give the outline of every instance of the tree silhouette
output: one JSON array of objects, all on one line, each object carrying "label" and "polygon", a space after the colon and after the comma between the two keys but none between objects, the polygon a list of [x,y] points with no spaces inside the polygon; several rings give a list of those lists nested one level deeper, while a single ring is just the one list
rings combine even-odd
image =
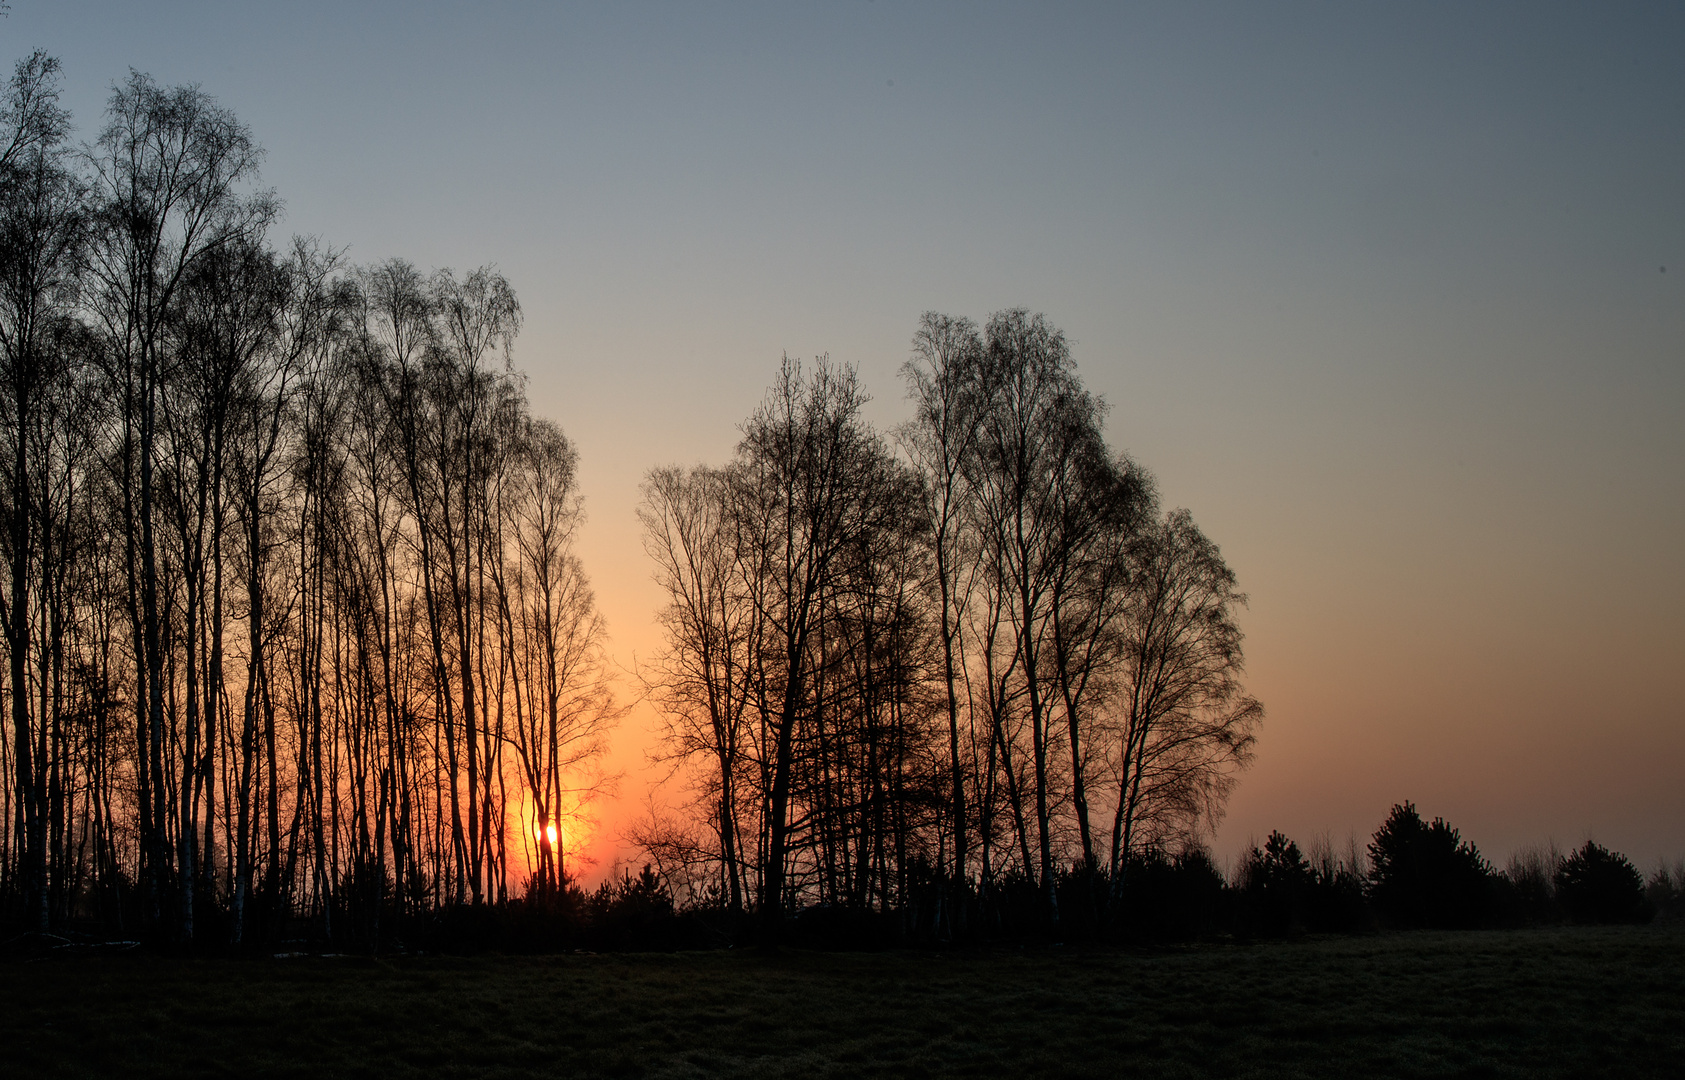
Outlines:
[{"label": "tree silhouette", "polygon": [[[249,128],[197,86],[166,87],[135,71],[114,87],[98,137],[78,155],[57,96],[57,61],[37,52],[19,64],[0,104],[0,615],[7,658],[0,690],[0,906],[16,925],[40,931],[81,921],[178,945],[254,945],[297,933],[371,949],[438,927],[475,926],[524,895],[536,919],[589,907],[571,879],[585,807],[601,788],[602,735],[620,715],[590,581],[576,553],[578,451],[556,426],[531,415],[511,352],[523,319],[513,286],[492,268],[426,273],[399,258],[356,267],[315,239],[271,246],[280,201],[257,184],[262,151]],[[1082,385],[1066,337],[1044,316],[1013,308],[985,322],[926,314],[905,370],[915,414],[890,442],[863,419],[866,395],[849,365],[785,361],[727,463],[649,473],[640,518],[665,596],[663,653],[643,674],[668,726],[660,753],[690,784],[692,817],[644,830],[653,864],[683,877],[677,895],[756,918],[770,941],[796,909],[818,906],[869,934],[962,934],[1008,912],[1057,929],[1061,889],[1095,926],[1136,856],[1208,830],[1249,752],[1261,709],[1241,688],[1240,592],[1219,551],[1184,511],[1162,512],[1149,473],[1105,442],[1105,404]],[[652,869],[616,905],[676,890]]]},{"label": "tree silhouette", "polygon": [[1488,915],[1490,868],[1471,842],[1462,841],[1457,830],[1440,818],[1425,824],[1412,803],[1408,802],[1394,806],[1368,847],[1371,862],[1370,883],[1371,899],[1380,913],[1398,925],[1445,928],[1478,925]]},{"label": "tree silhouette", "polygon": [[[0,892],[10,916],[36,930],[80,919],[177,943],[264,940],[302,922],[312,934],[373,947],[441,908],[501,902],[531,882],[555,894],[567,879],[561,842],[591,793],[601,733],[615,718],[598,615],[573,547],[575,453],[557,429],[530,416],[509,352],[521,318],[512,287],[491,268],[424,276],[398,259],[356,271],[311,240],[278,254],[266,242],[279,202],[255,186],[261,150],[243,124],[197,87],[164,87],[136,72],[114,88],[101,134],[80,157],[67,150],[69,119],[56,102],[57,62],[37,52],[19,64],[0,109],[0,503],[6,669],[0,792],[10,826],[0,838]],[[538,837],[524,836],[519,807],[537,814]]]},{"label": "tree silhouette", "polygon": [[1118,744],[1117,804],[1112,835],[1112,865],[1125,869],[1123,857],[1144,830],[1150,844],[1185,838],[1202,823],[1215,823],[1232,787],[1234,771],[1248,764],[1264,708],[1241,686],[1242,636],[1233,614],[1245,602],[1231,570],[1185,510],[1176,510],[1141,531],[1127,549],[1132,587],[1128,589],[1117,679],[1120,688],[1114,737]]},{"label": "tree silhouette", "polygon": [[1248,855],[1242,869],[1243,888],[1253,929],[1263,934],[1280,935],[1305,928],[1307,897],[1316,882],[1316,872],[1295,843],[1278,831],[1273,831],[1262,849],[1254,847]]},{"label": "tree silhouette", "polygon": [[1573,922],[1600,924],[1646,922],[1653,916],[1655,910],[1646,900],[1643,877],[1626,857],[1589,841],[1563,861],[1553,877],[1557,900]]},{"label": "tree silhouette", "polygon": [[60,737],[54,719],[28,691],[33,667],[50,662],[52,641],[64,624],[63,599],[46,585],[66,571],[72,507],[68,489],[86,428],[85,406],[78,406],[79,364],[86,362],[86,351],[75,348],[70,333],[77,296],[76,270],[84,255],[87,215],[81,181],[72,171],[66,144],[70,117],[58,104],[58,61],[38,51],[18,63],[0,108],[0,329],[0,382],[3,452],[7,592],[0,607],[10,662],[13,775],[18,802],[20,863],[28,922],[43,931],[49,920],[49,836],[61,808],[48,741]]},{"label": "tree silhouette", "polygon": [[[727,466],[652,470],[639,514],[668,602],[659,615],[668,643],[645,678],[669,725],[660,756],[689,778],[697,822],[714,834],[707,844],[669,818],[639,830],[650,857],[694,882],[711,877],[733,911],[742,896],[759,908],[768,936],[792,907],[820,904],[830,913],[804,922],[882,928],[876,916],[898,911],[904,933],[962,933],[977,905],[1018,912],[1029,895],[1042,928],[1059,927],[1059,897],[1080,877],[1094,898],[1076,898],[1084,925],[1121,885],[1129,853],[1195,837],[1219,816],[1235,770],[1245,765],[1262,709],[1240,687],[1241,638],[1232,613],[1245,600],[1219,553],[1183,510],[1160,516],[1150,475],[1107,447],[1100,428],[1104,405],[1081,387],[1064,338],[1042,315],[998,313],[981,332],[968,320],[925,314],[905,370],[916,416],[896,433],[904,465],[860,419],[853,371],[821,365],[809,376],[788,360]],[[1092,800],[1117,798],[1112,830],[1089,814]]]}]

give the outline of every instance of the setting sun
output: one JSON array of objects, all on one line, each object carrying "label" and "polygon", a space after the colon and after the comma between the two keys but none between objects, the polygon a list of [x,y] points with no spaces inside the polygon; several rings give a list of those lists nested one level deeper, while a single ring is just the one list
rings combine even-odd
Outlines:
[{"label": "setting sun", "polygon": [[1018,2],[133,4],[102,0],[0,0],[0,474],[0,1076],[218,1072],[858,1076],[1455,1074],[1685,1076],[1685,422],[1685,3]]}]

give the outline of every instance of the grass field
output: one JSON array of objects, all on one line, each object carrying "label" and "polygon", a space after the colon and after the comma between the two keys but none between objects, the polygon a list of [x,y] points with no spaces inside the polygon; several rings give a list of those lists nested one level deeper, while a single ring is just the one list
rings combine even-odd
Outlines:
[{"label": "grass field", "polygon": [[0,1073],[19,1076],[525,1077],[542,1075],[843,1077],[862,1076],[1685,1076],[1685,930],[1664,927],[1379,935],[1151,952],[1049,948],[981,952],[763,955],[739,952],[479,958],[196,960],[135,955],[55,957],[1,964]]}]

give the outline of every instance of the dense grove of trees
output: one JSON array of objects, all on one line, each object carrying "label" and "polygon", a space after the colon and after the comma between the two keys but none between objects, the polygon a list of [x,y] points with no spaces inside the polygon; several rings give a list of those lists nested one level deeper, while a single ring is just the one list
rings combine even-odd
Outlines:
[{"label": "dense grove of trees", "polygon": [[1102,403],[1081,386],[1065,337],[1041,316],[1011,309],[978,326],[966,319],[926,314],[905,372],[916,415],[888,440],[862,420],[863,395],[851,368],[820,360],[811,370],[787,359],[763,404],[744,424],[736,455],[724,465],[657,469],[647,476],[641,513],[648,548],[670,603],[661,615],[669,646],[646,677],[668,725],[666,752],[689,770],[697,827],[652,820],[641,839],[654,860],[692,895],[739,912],[753,908],[770,926],[798,908],[896,914],[909,932],[973,933],[1008,917],[1054,929],[1062,924],[1060,879],[1076,873],[1088,882],[1084,919],[1121,897],[1133,857],[1193,844],[1218,818],[1237,771],[1247,763],[1263,709],[1239,684],[1242,656],[1235,576],[1186,511],[1161,509],[1150,474],[1105,444]]},{"label": "dense grove of trees", "polygon": [[571,541],[580,517],[575,451],[556,426],[530,415],[509,355],[522,315],[510,286],[492,270],[424,275],[402,260],[352,267],[315,242],[270,246],[278,200],[256,186],[261,151],[238,120],[195,87],[164,87],[137,73],[114,88],[98,138],[77,146],[57,95],[57,62],[38,52],[19,63],[0,107],[0,606],[8,664],[0,675],[5,737],[0,746],[0,896],[12,921],[32,930],[81,924],[168,940],[234,942],[298,931],[374,943],[397,923],[446,908],[563,888],[569,836],[605,726],[614,719],[599,619]]},{"label": "dense grove of trees", "polygon": [[[175,941],[239,942],[301,932],[375,944],[417,918],[516,898],[578,907],[567,843],[616,708],[591,595],[572,545],[580,515],[573,448],[556,427],[530,415],[509,356],[522,314],[510,286],[492,270],[424,275],[402,260],[353,267],[315,240],[271,245],[279,201],[257,185],[261,152],[247,129],[196,87],[164,87],[137,73],[114,88],[97,138],[74,144],[53,58],[37,52],[17,65],[0,116],[0,615],[5,644],[0,891],[12,921],[35,930],[83,924]],[[666,751],[695,783],[695,819],[643,836],[666,876],[655,886],[776,926],[801,905],[890,913],[953,930],[999,909],[992,896],[1030,896],[1045,926],[1060,924],[1058,877],[1074,867],[1119,889],[1132,853],[1190,841],[1216,819],[1262,712],[1243,691],[1235,577],[1185,512],[1160,510],[1150,476],[1104,443],[1101,403],[1081,387],[1064,337],[1041,317],[1011,310],[986,324],[928,315],[907,368],[916,417],[888,439],[862,421],[863,392],[848,367],[787,363],[726,466],[652,472],[640,514],[671,604],[661,615],[669,643],[649,686],[671,729]]]}]

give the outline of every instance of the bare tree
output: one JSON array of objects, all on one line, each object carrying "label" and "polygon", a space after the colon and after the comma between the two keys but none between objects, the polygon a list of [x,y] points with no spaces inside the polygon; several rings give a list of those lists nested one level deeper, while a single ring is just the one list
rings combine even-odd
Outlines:
[{"label": "bare tree", "polygon": [[[931,823],[910,812],[913,799],[926,800],[933,774],[927,684],[924,521],[916,512],[920,481],[857,416],[862,398],[851,370],[821,361],[810,377],[787,358],[765,403],[748,421],[735,459],[723,470],[655,470],[644,484],[644,538],[670,602],[660,616],[670,638],[649,682],[669,722],[668,752],[677,763],[698,757],[709,764],[700,788],[716,836],[721,893],[735,910],[752,887],[767,941],[775,940],[784,911],[801,896],[858,907],[891,908],[905,896],[908,867]],[[687,845],[660,839],[668,855]]]},{"label": "bare tree", "polygon": [[[482,586],[486,572],[485,485],[496,380],[480,366],[489,353],[501,352],[506,364],[522,319],[519,304],[505,279],[484,266],[459,281],[447,270],[436,273],[429,285],[438,324],[428,385],[434,388],[435,418],[441,422],[440,438],[433,445],[440,458],[436,461],[438,538],[443,550],[453,618],[469,799],[466,841],[459,841],[458,900],[464,878],[477,904],[484,888],[482,836],[489,799],[481,800],[481,777],[491,775],[482,765],[483,694],[476,694],[477,673],[484,682],[479,646],[484,639]],[[453,830],[457,814],[453,786]]]},{"label": "bare tree", "polygon": [[1002,642],[1011,654],[1004,667],[1021,671],[1022,702],[1029,741],[1036,852],[1035,864],[1024,869],[1038,878],[1050,921],[1058,921],[1052,810],[1054,774],[1052,763],[1054,733],[1047,698],[1052,672],[1053,591],[1063,569],[1057,483],[1097,422],[1098,407],[1074,379],[1067,341],[1045,318],[1019,309],[994,315],[986,327],[986,352],[1000,390],[982,422],[976,468],[979,519],[989,540],[984,549],[1010,632]]},{"label": "bare tree", "polygon": [[[994,405],[996,369],[985,363],[982,339],[972,321],[926,312],[913,341],[913,357],[901,368],[915,404],[915,417],[899,431],[899,443],[923,478],[920,505],[931,539],[932,571],[937,593],[937,615],[948,726],[950,821],[954,879],[966,881],[968,847],[965,742],[961,736],[964,647],[961,629],[980,565],[974,534],[967,527],[968,517],[975,513],[974,460],[983,418]],[[971,727],[972,694],[964,693],[967,727]]]},{"label": "bare tree", "polygon": [[1072,426],[1059,441],[1061,453],[1048,483],[1054,520],[1051,541],[1053,556],[1047,603],[1050,631],[1049,679],[1064,714],[1064,736],[1069,754],[1071,797],[1084,867],[1098,867],[1088,801],[1088,777],[1091,746],[1084,744],[1084,719],[1092,703],[1103,696],[1110,681],[1131,584],[1126,552],[1157,508],[1151,479],[1127,459],[1111,460],[1093,414],[1079,408],[1063,417]]},{"label": "bare tree", "polygon": [[185,678],[184,767],[177,848],[182,867],[198,867],[193,880],[184,882],[183,918],[190,920],[194,894],[215,887],[217,840],[215,829],[219,735],[228,722],[220,707],[228,691],[225,670],[225,572],[229,559],[232,481],[242,440],[241,423],[254,415],[242,407],[265,378],[281,334],[289,284],[287,268],[252,238],[239,238],[205,254],[186,275],[167,322],[169,365],[160,400],[160,503],[174,529],[173,541],[182,589],[182,668]]},{"label": "bare tree", "polygon": [[1112,830],[1111,861],[1114,896],[1121,892],[1128,856],[1144,833],[1151,842],[1184,837],[1200,824],[1213,825],[1234,782],[1234,772],[1249,762],[1264,708],[1241,686],[1242,634],[1234,620],[1235,610],[1246,603],[1234,575],[1185,510],[1175,510],[1143,533],[1130,550],[1133,578],[1123,644],[1114,746],[1118,795]]},{"label": "bare tree", "polygon": [[509,735],[532,808],[531,833],[523,822],[523,843],[535,854],[532,887],[546,897],[558,896],[567,883],[566,832],[594,783],[580,774],[589,761],[602,754],[606,730],[619,718],[603,649],[604,627],[572,542],[582,512],[575,486],[576,451],[557,427],[544,421],[522,423],[511,511],[511,544],[495,581],[512,682],[513,734]]},{"label": "bare tree", "polygon": [[245,663],[237,757],[231,767],[234,820],[228,842],[232,849],[232,940],[239,945],[245,932],[246,908],[253,889],[256,784],[262,775],[269,779],[269,819],[271,895],[279,890],[279,780],[275,750],[275,699],[272,651],[278,615],[291,609],[281,598],[275,557],[282,543],[278,523],[285,478],[280,465],[289,455],[292,408],[297,388],[311,370],[320,370],[335,336],[336,311],[345,305],[330,280],[336,257],[300,241],[284,265],[251,263],[247,336],[238,339],[258,352],[233,381],[234,412],[227,455],[227,484],[240,537],[245,614]]},{"label": "bare tree", "polygon": [[182,864],[173,860],[168,829],[173,818],[165,709],[165,673],[155,501],[159,396],[166,373],[164,338],[170,309],[185,278],[197,263],[230,242],[261,235],[277,207],[268,193],[244,194],[241,186],[254,177],[262,154],[246,128],[195,86],[162,89],[149,77],[132,71],[128,81],[114,89],[107,107],[108,122],[90,155],[99,238],[92,266],[95,311],[106,336],[114,391],[122,402],[124,423],[117,457],[129,544],[130,609],[143,690],[137,697],[143,771],[142,860],[153,918],[161,918],[165,891],[177,891],[177,933],[192,936],[191,846],[181,849]]},{"label": "bare tree", "polygon": [[766,660],[773,686],[764,715],[771,780],[766,793],[767,845],[758,906],[769,940],[776,940],[784,909],[790,829],[789,809],[797,724],[810,705],[811,648],[818,626],[822,597],[830,583],[837,559],[860,522],[855,514],[869,476],[859,466],[874,450],[873,438],[857,418],[864,399],[852,369],[819,361],[810,380],[804,376],[800,364],[786,358],[764,404],[746,424],[733,474],[733,509],[763,589],[756,596],[774,646]]},{"label": "bare tree", "polygon": [[656,577],[669,601],[657,617],[667,635],[668,649],[657,658],[648,683],[668,723],[667,744],[680,760],[703,754],[713,763],[703,784],[708,816],[716,836],[721,890],[732,912],[742,911],[745,893],[738,782],[747,748],[749,711],[755,698],[751,674],[763,627],[762,610],[749,599],[732,522],[728,477],[721,471],[701,466],[687,471],[676,468],[653,469],[646,478],[638,514],[644,530],[644,546],[656,564]]},{"label": "bare tree", "polygon": [[58,61],[38,51],[18,63],[0,108],[0,298],[0,434],[5,444],[4,462],[7,563],[6,597],[0,606],[9,658],[13,761],[21,826],[18,831],[26,905],[32,926],[45,931],[48,920],[49,765],[45,735],[52,720],[46,708],[32,711],[30,687],[34,639],[31,582],[43,584],[60,570],[52,564],[54,513],[49,501],[71,463],[55,453],[67,398],[79,380],[75,352],[65,340],[76,301],[85,219],[81,185],[67,162],[68,114],[58,106]]}]

